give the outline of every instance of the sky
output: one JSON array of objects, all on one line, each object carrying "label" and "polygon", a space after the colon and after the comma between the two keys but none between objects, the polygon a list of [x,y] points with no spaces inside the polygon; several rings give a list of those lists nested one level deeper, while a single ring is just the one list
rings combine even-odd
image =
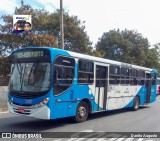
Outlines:
[{"label": "sky", "polygon": [[[153,45],[160,42],[160,7],[159,9],[160,4],[160,0],[63,0],[63,7],[65,11],[69,12],[70,15],[76,15],[81,21],[85,21],[85,25],[86,29],[85,30],[91,41],[94,45],[103,34],[103,33],[113,29],[118,29],[122,30],[126,29],[131,30],[135,30],[139,33],[141,33],[143,37],[148,38],[151,45]],[[28,4],[35,8],[40,9],[44,9],[50,12],[53,12],[60,7],[60,0],[23,0],[24,4]],[[21,0],[1,0],[0,9],[0,15],[9,15],[7,14],[13,15],[15,7],[20,7],[21,3]]]}]

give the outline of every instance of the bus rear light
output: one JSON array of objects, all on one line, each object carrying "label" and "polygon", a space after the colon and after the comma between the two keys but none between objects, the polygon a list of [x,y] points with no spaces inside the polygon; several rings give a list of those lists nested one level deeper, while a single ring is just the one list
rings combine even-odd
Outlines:
[{"label": "bus rear light", "polygon": [[160,93],[160,86],[158,86],[158,93]]}]

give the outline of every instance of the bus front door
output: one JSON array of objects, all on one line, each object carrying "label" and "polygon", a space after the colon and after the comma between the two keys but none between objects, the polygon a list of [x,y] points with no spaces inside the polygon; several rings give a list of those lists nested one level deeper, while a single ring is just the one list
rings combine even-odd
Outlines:
[{"label": "bus front door", "polygon": [[95,92],[95,98],[96,104],[97,102],[96,109],[94,109],[98,111],[102,110],[106,110],[107,94],[108,78],[108,66],[106,66],[96,65],[96,77]]}]

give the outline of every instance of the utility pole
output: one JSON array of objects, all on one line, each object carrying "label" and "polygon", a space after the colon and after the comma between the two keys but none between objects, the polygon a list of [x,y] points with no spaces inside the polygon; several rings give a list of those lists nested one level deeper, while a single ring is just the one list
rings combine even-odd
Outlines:
[{"label": "utility pole", "polygon": [[61,36],[61,47],[64,51],[64,32],[63,19],[63,0],[60,0],[60,16],[61,14],[60,19],[60,31],[61,33],[60,32]]},{"label": "utility pole", "polygon": [[25,5],[24,4],[24,1],[22,0],[21,1],[21,6]]}]

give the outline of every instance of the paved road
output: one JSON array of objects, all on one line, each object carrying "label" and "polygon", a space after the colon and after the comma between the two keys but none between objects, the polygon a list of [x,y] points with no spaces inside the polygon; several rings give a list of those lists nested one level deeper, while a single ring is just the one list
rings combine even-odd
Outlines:
[{"label": "paved road", "polygon": [[[53,132],[73,132],[88,131],[92,131],[97,132],[95,131],[116,132],[160,132],[160,97],[158,97],[156,102],[148,106],[142,107],[137,111],[135,112],[128,109],[126,110],[115,110],[117,111],[98,113],[90,115],[87,121],[82,123],[75,123],[69,118],[55,120],[49,121],[45,120],[41,120],[23,116],[16,116],[9,113],[1,113],[0,116],[0,132]],[[153,139],[149,140],[152,141]]]}]

